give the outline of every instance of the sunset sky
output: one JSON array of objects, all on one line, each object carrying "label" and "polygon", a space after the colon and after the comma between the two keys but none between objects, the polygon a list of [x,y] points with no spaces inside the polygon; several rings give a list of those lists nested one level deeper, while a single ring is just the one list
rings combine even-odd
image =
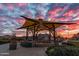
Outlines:
[{"label": "sunset sky", "polygon": [[[79,31],[79,4],[75,3],[77,4],[73,3],[45,3],[47,4],[41,3],[15,3],[17,4],[13,3],[15,4],[11,3],[1,3],[0,6],[0,35],[4,35],[13,33],[16,29],[22,26],[24,22],[24,19],[19,16],[23,15],[27,17],[35,19],[42,18],[45,20],[43,21],[53,21],[51,22],[58,21],[56,22],[65,21],[73,21],[77,23],[78,24],[70,25],[68,27],[68,29],[72,31],[69,33],[73,33],[71,34],[75,33],[75,34],[79,32],[78,29]],[[68,32],[66,31],[65,30],[63,26],[61,27],[60,27],[58,31],[64,33]]]}]

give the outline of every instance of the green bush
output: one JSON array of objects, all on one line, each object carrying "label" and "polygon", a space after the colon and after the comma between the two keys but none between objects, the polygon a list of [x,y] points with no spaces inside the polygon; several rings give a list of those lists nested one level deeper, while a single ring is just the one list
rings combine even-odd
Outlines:
[{"label": "green bush", "polygon": [[79,47],[71,46],[61,46],[57,47],[48,47],[46,51],[46,54],[49,56],[79,56]]},{"label": "green bush", "polygon": [[3,44],[9,43],[9,41],[0,41],[0,45]]},{"label": "green bush", "polygon": [[21,42],[21,44],[19,44],[23,47],[32,47],[32,43],[25,42]]}]

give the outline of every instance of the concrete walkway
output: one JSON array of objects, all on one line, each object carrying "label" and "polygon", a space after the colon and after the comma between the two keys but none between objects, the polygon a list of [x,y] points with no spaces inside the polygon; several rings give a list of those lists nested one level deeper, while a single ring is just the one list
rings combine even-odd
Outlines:
[{"label": "concrete walkway", "polygon": [[45,51],[47,47],[37,47],[27,48],[21,47],[18,43],[18,46],[16,50],[9,50],[8,47],[9,49],[9,44],[2,44],[4,45],[0,45],[0,56],[46,56]]},{"label": "concrete walkway", "polygon": [[4,56],[9,55],[9,44],[2,44],[4,45],[0,45],[0,56]]}]

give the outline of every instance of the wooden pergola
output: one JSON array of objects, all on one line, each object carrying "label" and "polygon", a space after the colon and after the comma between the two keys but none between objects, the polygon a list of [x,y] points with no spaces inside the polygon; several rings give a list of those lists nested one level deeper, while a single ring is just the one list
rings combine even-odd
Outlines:
[{"label": "wooden pergola", "polygon": [[[22,27],[21,27],[18,29],[26,28],[27,32],[26,30],[26,40],[28,36],[28,29],[31,29],[33,32],[33,40],[37,40],[35,39],[35,35],[38,35],[36,33],[43,30],[48,30],[50,35],[51,34],[53,30],[53,35],[54,41],[53,39],[55,46],[57,44],[56,41],[57,43],[55,35],[56,34],[56,30],[55,29],[60,26],[62,25],[66,25],[75,24],[71,22],[53,22],[45,21],[42,19],[34,19],[28,18],[24,16],[20,16],[22,17],[26,20]],[[51,36],[49,36],[49,43],[51,40]]]},{"label": "wooden pergola", "polygon": [[39,31],[48,30],[50,35],[49,34],[49,39],[48,39],[50,43],[51,41],[51,34],[53,34],[53,41],[56,46],[57,44],[56,35],[55,37],[56,33],[56,30],[55,29],[60,26],[63,25],[70,25],[75,23],[71,22],[53,22],[45,21],[42,19],[34,19],[28,18],[24,16],[20,16],[25,19],[25,22],[22,27],[18,28],[19,29],[25,28],[26,30],[26,41],[28,37],[28,33],[29,31],[28,30],[30,29],[33,35],[32,43],[35,39],[36,41],[36,38],[34,38],[38,35],[37,34]]}]

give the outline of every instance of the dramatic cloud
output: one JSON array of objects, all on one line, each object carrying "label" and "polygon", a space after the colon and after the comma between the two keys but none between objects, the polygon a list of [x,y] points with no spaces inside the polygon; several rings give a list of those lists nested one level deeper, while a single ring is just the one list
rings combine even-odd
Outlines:
[{"label": "dramatic cloud", "polygon": [[[41,3],[14,3],[16,4],[10,3],[1,3],[0,6],[0,36],[1,34],[1,33],[8,32],[8,31],[13,32],[15,29],[20,27],[24,23],[24,19],[19,16],[23,15],[24,15],[24,16],[36,19],[37,18],[42,18],[47,21],[48,20],[49,21],[53,21],[51,22],[55,21],[59,21],[57,22],[62,21],[74,21],[79,20],[79,4],[72,3],[68,4],[70,3],[45,3],[47,4]],[[79,29],[78,26],[79,25],[77,25],[72,25],[68,27],[71,28],[74,26],[75,30],[76,29]],[[76,26],[78,27],[75,28],[75,26]]]}]

